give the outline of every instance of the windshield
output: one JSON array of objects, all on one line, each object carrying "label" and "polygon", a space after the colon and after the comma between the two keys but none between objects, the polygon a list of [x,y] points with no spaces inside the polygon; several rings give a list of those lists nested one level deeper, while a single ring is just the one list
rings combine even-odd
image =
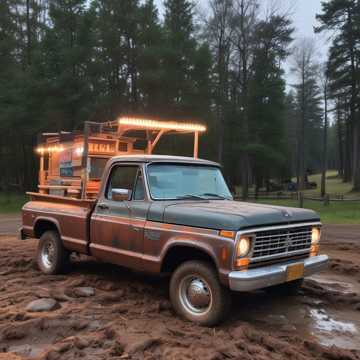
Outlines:
[{"label": "windshield", "polygon": [[227,186],[219,168],[212,166],[192,165],[170,164],[152,164],[148,166],[148,180],[150,193],[152,198],[158,200],[183,199],[232,199],[232,196]]}]

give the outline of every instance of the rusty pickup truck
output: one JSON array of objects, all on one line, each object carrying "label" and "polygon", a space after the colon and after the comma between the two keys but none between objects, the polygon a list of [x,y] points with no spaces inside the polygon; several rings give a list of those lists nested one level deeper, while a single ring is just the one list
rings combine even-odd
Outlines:
[{"label": "rusty pickup truck", "polygon": [[266,288],[282,290],[284,294],[295,292],[300,288],[304,277],[319,271],[327,265],[328,256],[319,254],[319,246],[321,227],[319,216],[311,210],[247,203],[234,201],[222,175],[220,165],[210,161],[184,157],[145,155],[117,156],[109,160],[104,170],[97,200],[84,200],[34,193],[30,193],[31,201],[25,204],[22,211],[23,222],[20,235],[22,239],[31,238],[40,238],[37,254],[38,267],[46,274],[55,274],[62,272],[68,263],[72,252],[90,255],[102,261],[120,265],[142,272],[170,274],[170,297],[174,310],[184,318],[206,326],[215,325],[223,319],[230,307],[231,291],[240,292]]}]

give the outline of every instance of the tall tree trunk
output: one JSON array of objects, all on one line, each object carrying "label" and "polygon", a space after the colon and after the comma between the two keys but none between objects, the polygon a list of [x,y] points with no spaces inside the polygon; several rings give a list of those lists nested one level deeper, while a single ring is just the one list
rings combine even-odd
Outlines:
[{"label": "tall tree trunk", "polygon": [[[351,63],[351,86],[350,109],[350,121],[352,129],[353,138],[352,145],[352,157],[351,161],[352,167],[351,176],[352,176],[354,191],[356,188],[360,190],[360,169],[358,169],[358,164],[359,160],[358,152],[360,148],[359,139],[358,141],[359,122],[356,115],[357,89],[357,83],[358,71],[356,61],[356,48],[354,35],[354,31],[352,30],[349,33],[350,38],[349,39],[350,61]],[[352,15],[349,10],[348,17],[348,25],[350,30],[353,29],[353,20]]]},{"label": "tall tree trunk", "polygon": [[218,113],[217,122],[217,132],[218,142],[217,140],[218,147],[217,152],[218,162],[221,163],[223,162],[224,152],[224,120],[222,115],[221,114],[221,109]]},{"label": "tall tree trunk", "polygon": [[359,119],[356,120],[358,120],[355,125],[354,127],[353,148],[354,149],[353,156],[353,190],[356,191],[360,191],[360,128]]},{"label": "tall tree trunk", "polygon": [[344,182],[350,182],[352,178],[352,149],[353,151],[352,142],[353,144],[352,129],[351,123],[348,118],[346,122],[345,146],[345,150],[344,169]]},{"label": "tall tree trunk", "polygon": [[31,32],[30,10],[30,0],[26,0],[26,62],[29,67],[31,63],[31,49],[32,45]]},{"label": "tall tree trunk", "polygon": [[340,103],[338,103],[337,106],[337,130],[338,148],[339,156],[338,171],[338,175],[342,178],[344,178],[344,150],[343,131],[343,127],[341,113],[340,107]]},{"label": "tall tree trunk", "polygon": [[[240,47],[239,46],[241,61],[242,83],[242,93],[243,119],[243,128],[242,126],[244,144],[246,147],[249,143],[249,139],[248,106],[248,84],[249,80],[248,57],[247,59],[248,52],[248,48],[249,44],[247,44],[246,35],[247,37],[245,26],[246,16],[245,5],[244,0],[242,0],[240,6],[241,10],[240,17],[240,27],[242,39],[242,43]],[[250,161],[249,154],[247,149],[243,149],[241,156],[242,170],[241,168],[242,188],[242,197],[245,201],[248,197],[249,185],[249,175]]]},{"label": "tall tree trunk", "polygon": [[327,160],[327,152],[328,130],[328,117],[327,90],[327,86],[325,83],[324,88],[324,123],[323,144],[323,153],[322,160],[323,162],[322,167],[321,188],[321,196],[325,198],[326,190],[326,182]]},{"label": "tall tree trunk", "polygon": [[300,127],[299,142],[299,190],[302,190],[301,191],[305,189],[305,115],[305,109],[306,105],[305,96],[305,69],[303,69],[302,74],[302,85],[301,108]]}]

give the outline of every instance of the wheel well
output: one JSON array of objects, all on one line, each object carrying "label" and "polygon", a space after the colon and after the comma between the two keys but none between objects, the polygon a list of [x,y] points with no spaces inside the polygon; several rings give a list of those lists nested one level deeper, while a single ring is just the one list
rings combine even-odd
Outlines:
[{"label": "wheel well", "polygon": [[52,221],[48,220],[41,220],[37,221],[35,226],[34,229],[34,234],[36,238],[40,238],[46,231],[52,230],[58,232],[58,229],[56,225]]},{"label": "wheel well", "polygon": [[215,262],[213,259],[206,251],[189,246],[175,246],[170,248],[163,259],[161,268],[161,272],[166,273],[170,273],[174,271],[180,264],[186,261],[195,260],[199,260],[208,262],[212,264],[216,269],[217,267]]}]

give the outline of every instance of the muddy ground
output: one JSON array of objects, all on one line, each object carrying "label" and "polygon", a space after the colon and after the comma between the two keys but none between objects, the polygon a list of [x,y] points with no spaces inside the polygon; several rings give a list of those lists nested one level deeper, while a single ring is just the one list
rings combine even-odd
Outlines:
[{"label": "muddy ground", "polygon": [[[6,229],[0,237],[0,360],[37,359],[211,359],[253,359],[257,360],[274,359],[360,359],[360,226],[326,226],[324,233],[322,252],[330,255],[332,259],[329,270],[306,281],[302,293],[294,297],[283,297],[263,292],[258,292],[234,296],[232,315],[223,325],[212,329],[199,327],[178,318],[173,312],[167,298],[168,286],[167,280],[134,273],[118,267],[101,264],[89,258],[75,259],[71,272],[64,276],[45,276],[38,271],[33,261],[37,242],[33,240],[21,241],[11,234],[15,228],[7,225]],[[44,298],[55,299],[52,311],[32,312],[26,308],[31,301]]]}]

